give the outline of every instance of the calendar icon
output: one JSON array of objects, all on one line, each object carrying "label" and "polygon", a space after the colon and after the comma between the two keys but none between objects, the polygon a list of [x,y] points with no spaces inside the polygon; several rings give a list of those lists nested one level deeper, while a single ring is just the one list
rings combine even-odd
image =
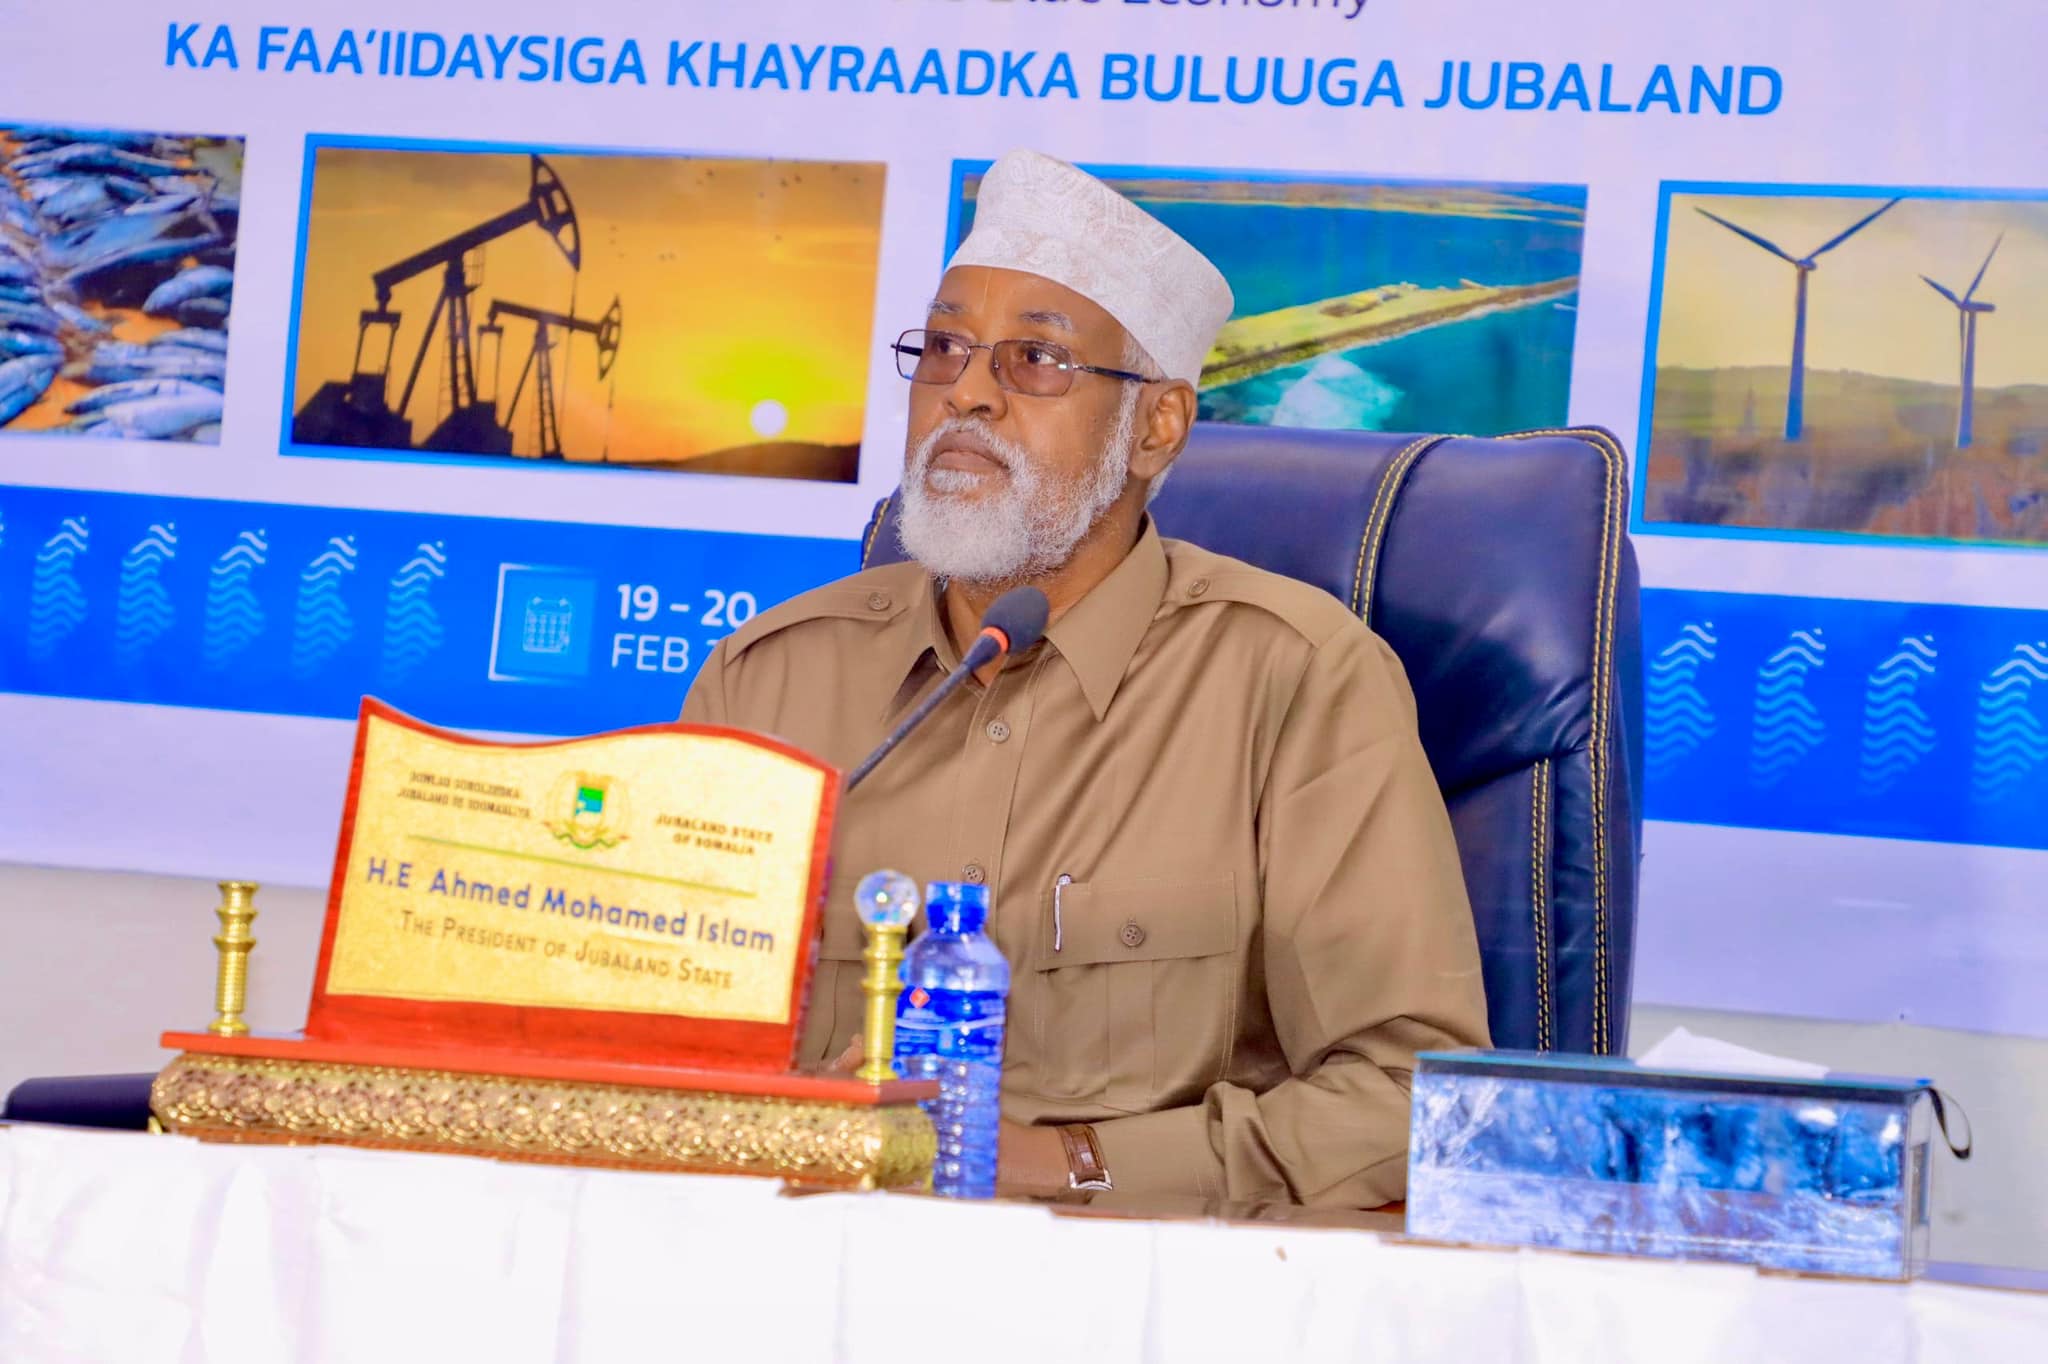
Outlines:
[{"label": "calendar icon", "polygon": [[574,637],[575,614],[573,605],[567,597],[534,595],[528,598],[524,610],[522,630],[522,647],[527,654],[556,655],[568,652]]},{"label": "calendar icon", "polygon": [[573,569],[501,563],[490,673],[491,680],[559,683],[570,682],[588,675],[591,634],[595,625],[596,580],[591,575]]}]

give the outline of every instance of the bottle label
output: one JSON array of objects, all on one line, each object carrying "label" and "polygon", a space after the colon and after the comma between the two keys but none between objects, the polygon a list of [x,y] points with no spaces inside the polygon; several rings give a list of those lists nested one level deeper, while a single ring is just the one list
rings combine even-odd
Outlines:
[{"label": "bottle label", "polygon": [[929,1054],[968,1060],[1001,1061],[1007,1000],[1001,995],[988,992],[932,991],[913,986],[900,997],[897,1020],[896,1049],[897,1056]]}]

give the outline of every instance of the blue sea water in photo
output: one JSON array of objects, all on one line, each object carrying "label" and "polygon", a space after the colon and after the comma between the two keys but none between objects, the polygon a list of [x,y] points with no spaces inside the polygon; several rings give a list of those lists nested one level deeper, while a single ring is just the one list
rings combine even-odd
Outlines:
[{"label": "blue sea water in photo", "polygon": [[[1223,271],[1235,294],[1234,318],[1249,316],[1392,284],[1444,289],[1469,282],[1492,286],[1529,284],[1579,275],[1584,191],[1579,186],[1439,186],[1434,209],[1142,198],[1141,205],[1200,249]],[[1558,425],[1566,421],[1577,290],[1520,307],[1472,316],[1347,350],[1333,351],[1201,393],[1202,418],[1248,424],[1345,429],[1441,431],[1481,435]],[[973,202],[962,203],[958,235],[972,228]],[[1410,196],[1430,193],[1430,186],[1394,185],[1389,189]],[[1289,193],[1285,183],[1270,186],[1275,198]],[[1519,212],[1503,196],[1524,202]]]},{"label": "blue sea water in photo", "polygon": [[[1520,308],[1473,317],[1289,366],[1203,393],[1201,415],[1212,420],[1325,428],[1448,431],[1482,435],[1561,424],[1566,416],[1577,297],[1576,293]],[[1579,273],[1582,227],[1572,218],[1516,218],[1315,206],[1154,202],[1145,207],[1211,256],[1233,285],[1236,316],[1246,316],[1398,282],[1434,289],[1470,281],[1490,285],[1528,284]]]},{"label": "blue sea water in photo", "polygon": [[1477,317],[1344,352],[1334,352],[1201,394],[1203,419],[1263,425],[1490,435],[1562,425],[1566,419],[1575,312],[1548,301],[1518,310]]}]

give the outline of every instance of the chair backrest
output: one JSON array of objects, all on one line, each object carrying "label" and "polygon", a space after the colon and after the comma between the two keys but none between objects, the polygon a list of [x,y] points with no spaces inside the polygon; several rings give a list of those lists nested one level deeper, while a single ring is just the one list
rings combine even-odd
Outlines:
[{"label": "chair backrest", "polygon": [[[1421,736],[1451,814],[1478,931],[1495,1046],[1620,1055],[1626,1044],[1640,833],[1641,672],[1638,579],[1625,529],[1625,455],[1610,433],[1588,428],[1483,438],[1304,431],[1201,423],[1151,510],[1162,533],[1322,587],[1368,621],[1401,657],[1417,699]],[[864,564],[898,560],[893,496],[878,506],[864,542]]]}]

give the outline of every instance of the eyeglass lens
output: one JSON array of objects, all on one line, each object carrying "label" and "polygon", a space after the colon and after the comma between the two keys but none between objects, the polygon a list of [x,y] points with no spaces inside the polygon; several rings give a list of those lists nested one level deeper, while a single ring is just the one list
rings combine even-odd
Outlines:
[{"label": "eyeglass lens", "polygon": [[899,374],[915,382],[930,384],[953,384],[964,374],[975,349],[992,349],[996,379],[1004,389],[1034,396],[1058,396],[1071,388],[1074,373],[1071,353],[1057,344],[1025,338],[1000,341],[983,348],[950,333],[924,330],[905,331],[895,345]]}]

